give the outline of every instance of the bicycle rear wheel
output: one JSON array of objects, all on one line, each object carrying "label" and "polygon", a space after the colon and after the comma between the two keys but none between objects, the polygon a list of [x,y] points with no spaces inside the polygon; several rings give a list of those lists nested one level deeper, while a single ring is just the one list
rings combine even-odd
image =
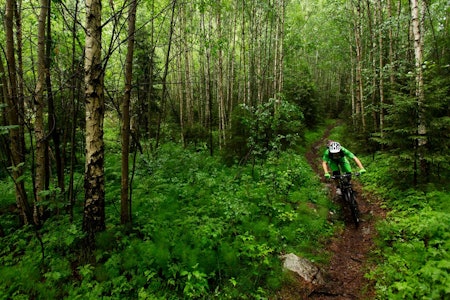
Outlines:
[{"label": "bicycle rear wheel", "polygon": [[355,226],[358,227],[360,222],[360,214],[357,201],[356,202],[356,198],[353,192],[354,191],[350,192],[349,193],[348,197],[352,216]]}]

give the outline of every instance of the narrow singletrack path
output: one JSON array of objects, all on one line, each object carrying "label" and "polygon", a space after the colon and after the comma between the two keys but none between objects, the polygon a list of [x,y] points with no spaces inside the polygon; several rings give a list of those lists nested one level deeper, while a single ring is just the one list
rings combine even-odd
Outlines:
[{"label": "narrow singletrack path", "polygon": [[[342,231],[336,233],[334,237],[326,245],[326,250],[330,252],[332,256],[329,265],[324,267],[323,271],[325,282],[323,286],[316,287],[312,286],[305,288],[305,282],[299,282],[299,288],[291,287],[288,297],[286,291],[281,298],[285,300],[298,299],[311,299],[322,300],[331,299],[335,300],[358,299],[367,300],[374,299],[374,282],[370,281],[363,275],[369,271],[370,265],[368,262],[370,252],[374,247],[374,239],[377,234],[375,227],[376,221],[385,217],[386,213],[381,207],[379,200],[369,194],[362,192],[361,186],[358,180],[353,180],[353,187],[357,194],[357,200],[361,215],[361,222],[358,228],[355,228],[350,215],[347,216],[343,215],[345,222],[345,226]],[[332,125],[326,131],[320,140],[316,142],[306,154],[307,160],[317,174],[323,178],[323,172],[321,164],[321,159],[330,131],[336,125]],[[334,184],[323,179],[324,184],[328,185],[331,191],[330,195],[334,195]],[[368,174],[364,176],[370,176],[370,171],[368,168]],[[338,201],[336,197],[333,201]]]},{"label": "narrow singletrack path", "polygon": [[[380,219],[385,217],[386,213],[380,206],[380,202],[370,194],[364,193],[358,180],[353,180],[353,187],[357,193],[357,199],[362,221],[357,229],[353,224],[350,216],[345,216],[345,226],[342,232],[338,232],[327,247],[329,251],[333,253],[330,264],[325,271],[324,269],[326,284],[313,291],[308,297],[308,299],[332,299],[336,300],[345,299],[374,299],[374,293],[373,283],[363,276],[368,270],[369,265],[367,261],[369,253],[374,247],[374,239],[376,236],[375,222]],[[313,145],[306,155],[308,161],[316,173],[323,178],[323,172],[321,164],[322,151],[331,130],[333,126],[330,126],[326,131],[321,139]],[[330,186],[330,188],[334,188],[333,184],[327,182]],[[367,175],[370,175],[370,169]]]}]

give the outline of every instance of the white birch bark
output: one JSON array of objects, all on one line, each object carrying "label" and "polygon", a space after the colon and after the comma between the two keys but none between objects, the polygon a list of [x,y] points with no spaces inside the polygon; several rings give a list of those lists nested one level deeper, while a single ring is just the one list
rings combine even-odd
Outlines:
[{"label": "white birch bark", "polygon": [[104,178],[104,149],[103,132],[104,110],[104,74],[102,65],[101,54],[102,29],[101,22],[102,7],[101,0],[86,0],[86,26],[85,49],[85,92],[86,112],[85,119],[86,123],[85,138],[86,145],[85,154],[85,197],[83,223],[83,229],[87,234],[88,242],[90,247],[94,246],[95,237],[95,233],[105,229],[105,201]]}]

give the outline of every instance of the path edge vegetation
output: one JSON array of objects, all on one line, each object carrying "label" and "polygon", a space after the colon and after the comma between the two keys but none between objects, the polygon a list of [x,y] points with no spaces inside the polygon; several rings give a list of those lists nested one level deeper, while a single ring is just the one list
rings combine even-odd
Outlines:
[{"label": "path edge vegetation", "polygon": [[[190,256],[176,248],[171,234],[161,234],[155,221],[141,228],[117,229],[120,206],[124,223],[153,220],[160,215],[171,221],[176,217],[163,204],[186,210],[191,202],[208,213],[208,218],[195,215],[183,223],[168,222],[186,230],[194,224],[217,223],[218,227],[199,226],[202,235],[228,236],[230,227],[247,228],[255,211],[263,213],[259,228],[275,220],[281,228],[297,220],[295,214],[290,214],[296,197],[309,204],[303,213],[317,210],[316,193],[295,192],[291,186],[309,184],[301,159],[286,162],[285,143],[303,136],[304,126],[312,127],[328,115],[352,122],[344,143],[373,162],[372,176],[367,178],[367,190],[379,194],[392,212],[380,229],[379,253],[373,257],[380,267],[367,276],[384,278],[377,283],[380,298],[439,297],[448,296],[448,251],[447,216],[449,164],[450,3],[446,0],[339,1],[200,1],[111,1],[101,9],[101,1],[26,1],[4,0],[1,13],[5,20],[0,36],[0,116],[1,203],[2,281],[3,292],[15,299],[42,292],[45,297],[96,297],[105,293],[125,293],[140,285],[139,298],[165,297],[145,294],[150,288],[190,297],[200,297],[212,286],[218,286],[218,296],[264,297],[279,285],[274,274],[280,270],[252,269],[277,251],[261,245],[261,235],[275,239],[277,229],[231,235],[239,241],[228,247],[251,269],[247,277],[223,271],[219,275],[186,259]],[[132,142],[124,142],[122,153],[133,150],[134,185],[140,186],[128,194],[141,202],[148,214],[130,217],[126,190],[119,206],[115,187],[122,175],[117,167],[120,139],[102,121],[121,123]],[[226,170],[216,161],[198,159],[223,150],[229,144],[228,168],[239,166],[231,180],[225,180]],[[249,128],[231,123],[244,105],[249,113],[262,112],[261,118],[247,119]],[[279,122],[267,107],[290,104],[283,109],[291,123]],[[201,249],[224,254],[228,251],[204,239]],[[275,206],[280,198],[260,196],[282,190],[284,206]],[[291,163],[303,166],[294,172],[274,171]],[[219,182],[245,184],[246,190],[232,184],[211,194]],[[214,210],[206,210],[199,199],[216,200]],[[147,260],[134,254],[148,249],[156,260]],[[220,266],[231,266],[238,262],[223,254]],[[195,165],[191,172],[180,161],[206,166],[208,173]],[[287,129],[279,140],[279,130],[294,128],[302,132],[300,136]],[[115,253],[128,248],[126,261]],[[83,252],[90,265],[78,263]],[[174,145],[174,141],[196,150],[190,151]],[[142,260],[142,266],[132,265],[134,256]],[[187,234],[185,251],[198,249],[187,242]],[[134,241],[145,238],[147,248]],[[90,169],[83,178],[83,163]],[[86,251],[77,251],[83,240]],[[230,214],[238,208],[246,214]],[[161,146],[157,156],[148,155]],[[256,289],[266,282],[270,288]],[[86,191],[83,213],[82,193]],[[404,255],[399,258],[390,248]],[[215,222],[224,216],[227,222]],[[72,278],[78,284],[69,287]]]},{"label": "path edge vegetation", "polygon": [[[12,298],[33,297],[40,299],[110,298],[167,299],[192,298],[243,299],[267,298],[274,294],[287,282],[291,281],[290,275],[282,270],[280,255],[292,252],[319,263],[326,263],[330,255],[321,250],[321,244],[335,233],[332,224],[327,220],[329,211],[335,209],[318,178],[311,169],[303,155],[308,145],[322,133],[306,132],[301,148],[280,151],[276,146],[265,156],[245,165],[225,165],[220,155],[210,157],[197,147],[185,148],[170,142],[161,145],[157,155],[141,155],[137,163],[133,192],[133,227],[120,226],[120,153],[117,141],[119,135],[107,119],[105,129],[106,152],[105,167],[106,230],[97,235],[94,261],[82,264],[82,250],[80,245],[84,237],[81,224],[81,198],[75,205],[74,219],[70,222],[69,215],[57,212],[38,229],[39,240],[28,225],[18,229],[14,214],[2,200],[1,222],[6,234],[1,239],[0,293],[2,297]],[[55,191],[45,204],[56,212],[63,209]],[[6,191],[11,187],[2,182]],[[81,170],[77,176],[82,183]],[[9,202],[14,201],[11,194]]]},{"label": "path edge vegetation", "polygon": [[378,223],[377,230],[379,235],[376,240],[376,249],[373,253],[372,262],[376,267],[366,274],[368,278],[376,281],[377,299],[444,299],[450,297],[450,255],[449,251],[450,247],[450,194],[447,186],[434,186],[431,182],[426,188],[415,188],[393,183],[392,172],[388,157],[381,155],[371,164],[376,166],[376,170],[373,176],[363,179],[365,190],[383,199],[386,207],[389,212],[386,219]]},{"label": "path edge vegetation", "polygon": [[[318,245],[333,235],[334,230],[326,219],[327,211],[335,208],[327,198],[322,186],[303,156],[307,148],[323,135],[323,126],[320,130],[304,132],[302,146],[295,151],[274,151],[267,158],[245,168],[237,167],[225,167],[217,156],[205,160],[199,148],[185,149],[170,143],[161,147],[158,157],[142,156],[135,186],[135,227],[127,231],[119,226],[118,194],[120,183],[120,161],[116,144],[117,132],[105,132],[109,157],[106,161],[107,177],[107,230],[99,236],[95,264],[77,265],[79,243],[83,237],[80,218],[70,222],[67,215],[57,214],[46,222],[37,235],[30,227],[16,228],[18,223],[8,203],[15,202],[9,183],[2,182],[2,190],[6,191],[1,206],[1,220],[5,235],[1,239],[1,295],[17,300],[27,295],[42,299],[64,298],[135,297],[142,299],[157,299],[181,297],[200,298],[213,292],[214,298],[267,298],[292,279],[281,270],[278,256],[284,251],[291,250],[321,264],[326,264],[330,255],[319,250]],[[377,227],[379,235],[366,277],[374,281],[378,298],[398,299],[424,297],[439,299],[448,296],[448,260],[450,212],[448,191],[445,187],[431,183],[426,186],[404,189],[392,171],[392,161],[396,157],[382,153],[367,155],[357,143],[346,126],[335,127],[330,136],[359,149],[358,153],[369,171],[368,176],[360,177],[365,191],[379,197],[390,212],[386,220],[380,221]],[[189,245],[193,253],[181,251],[170,257],[168,249],[174,250],[173,230],[169,226],[172,221],[186,233],[194,228],[202,228],[198,242],[211,251],[224,254],[222,263],[228,267],[218,273],[204,271],[196,259],[203,256],[203,252],[189,244],[189,240],[196,237],[190,235],[182,241],[183,246]],[[233,231],[231,244],[213,243],[227,239],[226,223],[218,217],[204,214],[209,208],[198,200],[212,193],[217,197],[213,203],[218,208],[215,213],[226,217],[227,223],[247,229],[243,232]],[[159,205],[165,203],[186,205],[192,198],[203,213],[203,217],[181,210],[189,218],[181,223],[169,209]],[[169,230],[155,238],[159,213],[167,219],[164,226]],[[46,204],[56,210],[62,209],[54,191]],[[297,239],[293,235],[309,240],[313,244],[303,243],[299,240],[291,245],[270,244]],[[312,223],[299,225],[294,222],[300,215],[304,218],[310,216]],[[235,273],[233,267],[240,270],[249,268],[257,277]],[[216,185],[228,173],[232,173],[228,185]],[[254,216],[243,201],[244,197],[259,213]],[[285,195],[277,200],[268,188]],[[179,161],[191,161],[188,167],[180,165]],[[167,264],[174,257],[181,263]],[[185,170],[191,170],[186,177],[179,175]],[[145,177],[153,178],[151,183],[141,180]],[[234,195],[236,202],[228,199],[228,195]],[[291,222],[294,227],[282,227]],[[221,279],[215,282],[211,280],[217,276]],[[238,188],[245,185],[245,191]],[[324,234],[316,240],[317,234]],[[237,181],[239,185],[230,184]]]},{"label": "path edge vegetation", "polygon": [[355,150],[369,172],[360,178],[364,192],[372,197],[376,197],[388,212],[386,219],[379,220],[376,226],[377,232],[374,249],[371,254],[366,277],[375,283],[376,299],[444,299],[450,296],[450,255],[449,251],[450,247],[450,196],[449,189],[442,180],[434,180],[422,185],[410,185],[412,175],[409,167],[402,167],[400,157],[395,153],[388,153],[380,150],[370,154],[363,144],[357,142],[358,136],[348,125],[343,124],[332,131],[330,137],[341,141]]}]

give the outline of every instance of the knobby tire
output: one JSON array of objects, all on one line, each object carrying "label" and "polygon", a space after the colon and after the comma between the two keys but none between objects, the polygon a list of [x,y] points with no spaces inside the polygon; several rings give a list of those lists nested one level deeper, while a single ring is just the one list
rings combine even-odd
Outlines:
[{"label": "knobby tire", "polygon": [[358,227],[360,222],[360,216],[358,206],[354,193],[349,191],[348,197],[351,210],[353,220],[356,227]]}]

